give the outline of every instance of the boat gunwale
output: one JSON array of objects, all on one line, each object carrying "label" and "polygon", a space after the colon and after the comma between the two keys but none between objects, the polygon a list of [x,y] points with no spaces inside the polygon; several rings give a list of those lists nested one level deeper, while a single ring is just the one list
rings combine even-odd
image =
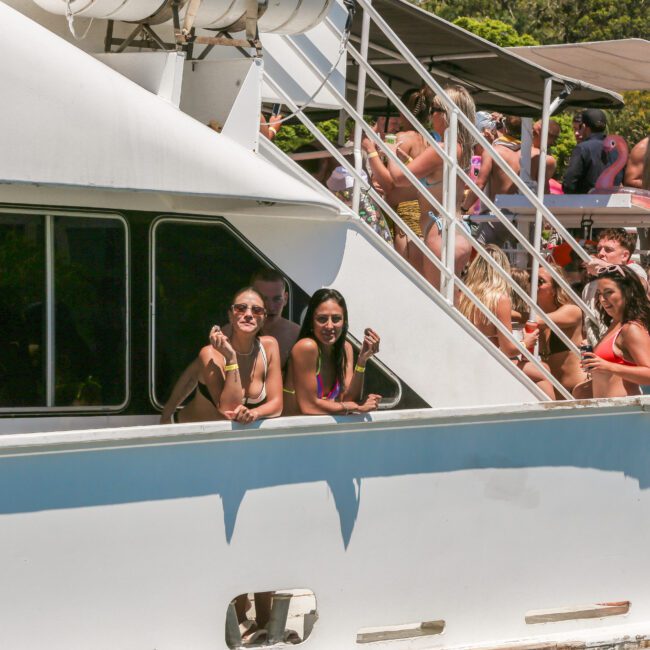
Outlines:
[{"label": "boat gunwale", "polygon": [[481,423],[518,422],[533,421],[548,417],[571,418],[634,415],[650,412],[650,396],[603,398],[566,402],[562,401],[554,402],[471,407],[428,408],[378,412],[347,416],[293,416],[260,420],[252,425],[242,425],[228,421],[195,422],[182,424],[121,427],[12,434],[8,433],[0,435],[0,456],[80,451],[88,449],[194,443],[228,442],[278,438],[379,432],[397,427],[415,429],[446,427]]}]

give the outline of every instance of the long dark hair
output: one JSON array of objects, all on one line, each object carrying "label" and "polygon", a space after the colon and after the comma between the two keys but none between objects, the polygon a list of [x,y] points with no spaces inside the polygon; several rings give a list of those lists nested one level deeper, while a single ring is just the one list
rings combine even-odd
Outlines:
[{"label": "long dark hair", "polygon": [[[650,303],[647,298],[646,291],[642,284],[638,275],[626,265],[620,265],[610,272],[599,274],[597,279],[610,279],[616,282],[623,296],[625,302],[621,324],[633,321],[639,322],[650,332]],[[605,324],[609,326],[612,321],[612,317],[608,315],[598,300],[597,307],[598,312]]]},{"label": "long dark hair", "polygon": [[303,321],[298,338],[310,338],[320,345],[315,336],[313,324],[315,310],[323,303],[329,300],[336,302],[343,309],[343,326],[342,333],[333,346],[336,375],[342,390],[344,389],[345,372],[347,361],[345,350],[345,341],[349,326],[348,319],[348,312],[345,300],[341,293],[333,289],[324,288],[316,291],[312,296],[309,302]]}]

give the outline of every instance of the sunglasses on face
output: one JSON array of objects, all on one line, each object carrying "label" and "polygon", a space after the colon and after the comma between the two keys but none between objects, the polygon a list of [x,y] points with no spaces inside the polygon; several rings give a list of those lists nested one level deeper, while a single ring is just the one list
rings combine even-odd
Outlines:
[{"label": "sunglasses on face", "polygon": [[267,313],[264,307],[257,305],[249,305],[245,303],[237,303],[230,306],[234,314],[239,315],[244,315],[250,309],[252,314],[257,317],[263,316]]},{"label": "sunglasses on face", "polygon": [[439,113],[446,113],[446,111],[444,108],[432,106],[430,110],[430,114]]}]

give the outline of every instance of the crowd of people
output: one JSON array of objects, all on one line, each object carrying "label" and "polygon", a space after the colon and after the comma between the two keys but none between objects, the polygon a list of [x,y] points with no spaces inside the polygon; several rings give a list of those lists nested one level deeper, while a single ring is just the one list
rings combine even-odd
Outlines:
[{"label": "crowd of people", "polygon": [[[456,307],[551,399],[563,398],[540,368],[551,374],[564,389],[578,398],[638,395],[643,385],[650,385],[650,308],[647,271],[632,260],[637,240],[636,231],[617,228],[600,231],[591,261],[582,268],[578,278],[570,278],[549,252],[551,268],[579,291],[596,316],[588,318],[547,268],[538,268],[537,303],[532,310],[513,287],[514,282],[529,295],[531,278],[528,269],[515,267],[503,249],[506,241],[498,226],[487,219],[480,228],[472,228],[471,216],[487,209],[473,188],[457,180],[455,217],[460,224],[455,241],[455,271],[482,305],[481,309],[465,295],[457,295]],[[179,377],[162,412],[161,423],[227,419],[246,424],[264,418],[300,414],[344,415],[376,410],[382,397],[372,394],[362,397],[366,364],[379,348],[379,335],[368,327],[357,358],[347,339],[348,311],[344,297],[334,289],[322,289],[313,293],[301,327],[281,315],[288,296],[284,278],[274,270],[262,269],[233,298],[226,325],[212,327],[207,344]],[[438,259],[443,247],[444,221],[435,204],[443,202],[444,159],[403,116],[393,122],[388,146],[428,193],[419,192],[401,166],[379,151],[373,139],[364,138],[365,166],[363,173],[413,232],[408,235],[398,228],[391,229],[378,207],[364,193],[361,210],[368,225],[389,242],[437,289],[440,285],[440,272],[409,238],[418,236]],[[541,122],[535,123],[532,135],[531,178],[536,178],[540,163],[546,167],[546,192],[587,193],[612,161],[612,152],[604,149],[607,116],[600,109],[588,109],[574,115],[575,146],[561,184],[553,179],[557,162],[549,154],[541,161]],[[521,170],[521,118],[476,111],[471,95],[460,85],[444,89],[456,106],[475,124],[517,176]],[[496,195],[518,191],[510,175],[491,159],[490,152],[475,144],[469,130],[459,121],[456,150],[459,165],[473,173],[476,186],[492,201]],[[405,92],[401,101],[443,148],[450,121],[449,107],[426,86]],[[639,190],[650,190],[650,149],[647,136],[632,149],[628,165],[614,181]],[[344,200],[350,203],[353,174],[339,165],[322,174],[321,180]],[[281,125],[281,117],[261,118],[261,133],[272,139]],[[505,331],[539,354],[538,363],[529,362]],[[472,237],[484,245],[493,265],[479,254],[472,259]],[[561,131],[557,122],[549,121],[548,146],[554,143]],[[567,339],[583,351],[580,358],[564,343]],[[563,333],[562,338],[546,324],[548,319]]]}]

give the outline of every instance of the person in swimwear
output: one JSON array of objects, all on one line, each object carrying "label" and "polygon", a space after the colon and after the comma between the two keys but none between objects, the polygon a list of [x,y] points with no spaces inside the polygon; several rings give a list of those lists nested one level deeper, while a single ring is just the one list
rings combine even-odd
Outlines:
[{"label": "person in swimwear", "polygon": [[[582,325],[583,317],[581,309],[572,303],[566,292],[557,283],[546,269],[540,267],[538,278],[538,293],[537,304],[545,313],[566,335],[578,348],[582,342]],[[579,384],[584,382],[587,378],[581,366],[579,357],[567,348],[555,333],[551,331],[541,318],[537,318],[540,334],[540,351],[543,359],[547,362],[554,377],[570,392]],[[560,266],[552,265],[554,269],[565,279],[564,271]],[[564,399],[556,391],[556,399]]]},{"label": "person in swimwear", "polygon": [[[270,336],[258,336],[264,323],[266,312],[262,296],[252,286],[236,292],[228,312],[229,322],[233,335],[229,338],[215,325],[210,332],[210,344],[201,349],[198,356],[186,369],[176,383],[161,415],[160,424],[193,422],[228,419],[247,424],[262,418],[279,417],[283,406],[280,354],[277,340]],[[181,410],[176,409],[194,391],[191,401]]]},{"label": "person in swimwear", "polygon": [[597,308],[608,329],[592,353],[584,353],[583,365],[586,371],[591,374],[591,381],[586,385],[578,385],[574,391],[575,397],[621,397],[641,394],[641,385],[650,384],[650,307],[645,290],[637,274],[626,265],[609,265],[598,270],[598,301]]},{"label": "person in swimwear", "polygon": [[[483,305],[496,316],[499,321],[512,333],[512,309],[511,290],[508,282],[479,254],[469,266],[465,280],[466,286]],[[467,296],[463,293],[459,299],[458,310],[510,359],[553,400],[555,395],[553,387],[535,365],[523,358],[514,343],[497,330],[496,326],[486,318]],[[507,256],[496,245],[488,244],[485,249],[495,261],[509,274],[511,268]],[[534,347],[540,332],[536,331],[523,334],[522,345],[530,349]]]},{"label": "person in swimwear", "polygon": [[[442,203],[443,187],[444,161],[433,147],[426,147],[423,152],[412,158],[405,155],[403,161],[420,182],[438,201]],[[443,217],[436,214],[434,207],[423,194],[417,192],[420,209],[420,223],[425,245],[440,259],[442,249]],[[457,228],[456,235],[454,257],[456,274],[460,275],[470,258],[471,250],[469,226],[462,219],[460,212],[460,205],[463,199],[464,182],[456,178],[456,218],[460,220],[467,235],[462,235]],[[444,149],[444,135],[449,125],[449,110],[428,86],[424,89],[430,108],[430,123],[436,138]],[[475,107],[473,99],[466,89],[460,86],[445,87],[446,94],[474,124],[475,121]],[[472,137],[469,131],[458,121],[457,156],[459,165],[469,173],[472,150]],[[389,160],[387,169],[390,174],[392,185],[398,188],[412,187],[411,181],[405,176],[398,165]],[[425,259],[420,271],[434,287],[440,289],[440,271],[431,263]],[[380,172],[379,163],[383,166],[374,147],[374,143],[370,142],[365,146],[374,173]]]},{"label": "person in swimwear", "polygon": [[[420,211],[416,191],[412,186],[396,187],[388,170],[378,157],[376,147],[368,138],[363,138],[362,145],[368,156],[367,165],[372,174],[373,181],[377,183],[383,192],[386,200],[406,223],[417,237],[422,238],[420,223]],[[426,149],[427,145],[422,135],[415,130],[405,115],[401,114],[398,119],[399,130],[395,135],[397,144],[389,146],[404,160],[410,160],[416,157]],[[430,107],[430,96],[425,93],[423,88],[410,88],[402,95],[401,100],[413,117],[424,126],[428,126]],[[394,242],[395,249],[417,269],[422,267],[422,254],[408,239],[406,234],[396,226]]]},{"label": "person in swimwear", "polygon": [[315,292],[311,298],[304,319],[298,341],[291,352],[285,383],[285,415],[306,414],[346,415],[354,412],[363,413],[377,409],[382,396],[371,394],[361,401],[366,362],[379,350],[380,337],[371,329],[367,327],[359,355],[355,364],[351,344],[345,340],[348,329],[348,310],[343,296],[337,290],[324,288]]}]

